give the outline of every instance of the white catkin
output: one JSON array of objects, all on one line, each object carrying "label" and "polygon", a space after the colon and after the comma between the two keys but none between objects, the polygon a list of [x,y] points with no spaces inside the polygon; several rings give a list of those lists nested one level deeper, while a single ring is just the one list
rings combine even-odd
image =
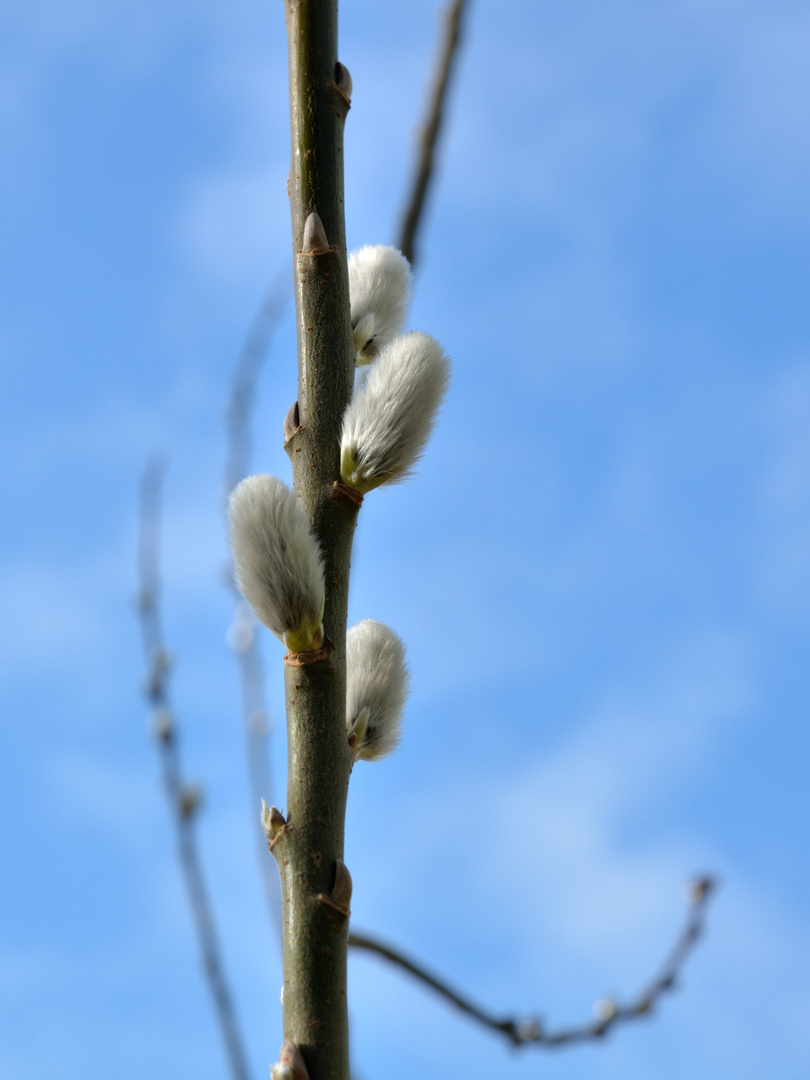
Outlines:
[{"label": "white catkin", "polygon": [[401,330],[405,322],[410,297],[411,271],[407,260],[397,249],[381,245],[367,245],[351,253],[348,262],[351,320],[357,363],[361,365],[373,362],[382,350]]},{"label": "white catkin", "polygon": [[238,588],[259,619],[294,653],[317,647],[321,644],[325,593],[323,563],[317,542],[311,534],[307,517],[294,492],[278,479],[265,473],[245,478],[232,492],[229,503],[230,540]]},{"label": "white catkin", "polygon": [[370,371],[365,383],[358,386],[344,415],[341,440],[341,477],[346,484],[364,493],[386,482],[397,482],[407,476],[421,455],[432,430],[438,410],[449,382],[451,364],[436,339],[420,332],[411,332],[397,338],[388,345]]},{"label": "white catkin", "polygon": [[347,732],[356,736],[355,759],[375,760],[390,754],[398,745],[401,734],[401,719],[408,692],[409,673],[406,665],[404,644],[397,634],[384,624],[368,618],[350,628],[347,634]]}]

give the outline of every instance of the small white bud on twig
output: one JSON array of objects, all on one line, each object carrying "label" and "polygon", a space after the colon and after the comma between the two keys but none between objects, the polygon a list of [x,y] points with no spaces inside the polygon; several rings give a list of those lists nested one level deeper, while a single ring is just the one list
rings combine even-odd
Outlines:
[{"label": "small white bud on twig", "polygon": [[383,349],[401,330],[404,324],[410,299],[411,271],[407,259],[396,249],[382,245],[367,245],[350,254],[348,262],[349,284],[351,308],[351,321],[357,364],[362,365],[372,363]]},{"label": "small white bud on twig", "polygon": [[330,250],[322,220],[318,214],[314,212],[309,214],[304,225],[302,243],[302,253],[316,253]]},{"label": "small white bud on twig", "polygon": [[341,476],[344,483],[364,494],[383,483],[400,481],[408,475],[424,450],[450,377],[450,363],[436,339],[420,332],[410,332],[394,340],[382,353],[370,372],[364,385],[357,387],[344,416],[341,440]]},{"label": "small white bud on twig", "polygon": [[282,813],[274,806],[269,808],[262,798],[261,821],[262,828],[269,843],[273,843],[284,826],[286,826],[286,821]]},{"label": "small white bud on twig", "polygon": [[594,1005],[594,1015],[597,1021],[602,1024],[610,1023],[616,1017],[617,1009],[615,1002],[610,998],[603,998],[596,1001]]},{"label": "small white bud on twig", "polygon": [[231,494],[229,505],[230,539],[238,588],[262,623],[284,642],[291,654],[319,648],[323,640],[322,626],[325,592],[322,559],[316,541],[310,532],[307,518],[294,493],[284,483],[272,476],[264,474],[245,478]]},{"label": "small white bud on twig", "polygon": [[353,748],[355,760],[375,760],[390,754],[398,745],[401,734],[401,718],[408,691],[408,671],[405,661],[405,649],[400,637],[384,624],[374,620],[364,620],[349,629],[347,636],[347,728],[350,744]]},{"label": "small white bud on twig", "polygon": [[517,1034],[521,1041],[526,1042],[533,1042],[539,1039],[541,1031],[540,1021],[533,1017],[532,1019],[525,1019],[520,1021],[517,1026]]},{"label": "small white bud on twig", "polygon": [[309,1074],[300,1051],[294,1041],[290,1039],[285,1039],[282,1045],[278,1063],[271,1066],[270,1073],[272,1080],[309,1080]]}]

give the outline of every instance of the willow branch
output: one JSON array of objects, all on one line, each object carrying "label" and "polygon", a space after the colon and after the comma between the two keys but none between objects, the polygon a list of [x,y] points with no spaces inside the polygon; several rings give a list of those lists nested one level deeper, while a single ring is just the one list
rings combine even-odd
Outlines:
[{"label": "willow branch", "polygon": [[685,925],[659,972],[635,997],[624,1004],[607,999],[597,1003],[597,1015],[595,1020],[573,1027],[550,1031],[544,1029],[539,1019],[523,1019],[499,1017],[472,1001],[420,964],[376,939],[363,934],[350,934],[350,946],[372,952],[406,971],[458,1009],[485,1027],[504,1036],[514,1046],[531,1045],[548,1049],[558,1048],[601,1038],[618,1025],[649,1016],[660,998],[676,989],[679,976],[687,959],[703,932],[706,907],[715,885],[711,878],[701,878],[691,884],[689,894],[689,908]]},{"label": "willow branch", "polygon": [[[242,600],[229,568],[227,583],[234,599],[234,619],[228,638],[236,663],[239,682],[244,741],[250,792],[251,828],[255,841],[260,875],[268,911],[278,932],[281,928],[279,881],[267,856],[265,837],[255,811],[263,798],[273,802],[269,748],[270,715],[266,700],[264,669],[257,631],[258,624],[249,606]],[[283,283],[279,280],[270,288],[252,322],[233,372],[230,397],[225,413],[227,444],[224,490],[224,503],[235,486],[250,472],[253,446],[251,421],[255,410],[257,380],[286,305],[286,269]]]},{"label": "willow branch", "polygon": [[413,267],[416,262],[416,240],[435,166],[436,149],[444,117],[447,96],[462,36],[462,22],[468,0],[450,0],[444,12],[444,33],[439,57],[428,101],[425,120],[419,134],[418,152],[406,206],[402,219],[398,246]]},{"label": "willow branch", "polygon": [[343,858],[345,815],[352,758],[345,731],[346,670],[345,648],[350,556],[358,508],[352,501],[335,495],[334,484],[340,480],[339,439],[343,414],[349,402],[354,382],[354,351],[350,322],[343,196],[343,125],[349,107],[350,79],[337,57],[337,0],[286,0],[291,124],[291,164],[289,180],[293,240],[298,351],[298,423],[284,444],[292,462],[294,486],[323,554],[325,587],[324,630],[329,647],[303,656],[307,663],[285,664],[288,752],[287,821],[271,848],[281,875],[284,973],[283,1008],[284,1035],[299,1047],[311,1080],[349,1080],[348,1023],[346,994],[348,917],[343,910],[322,900],[331,894]]},{"label": "willow branch", "polygon": [[230,993],[225,977],[218,938],[197,848],[194,826],[200,802],[200,791],[183,782],[179,757],[177,725],[170,707],[168,681],[171,664],[163,639],[159,605],[160,593],[159,560],[160,516],[160,492],[165,465],[153,460],[146,466],[141,483],[138,609],[147,668],[145,694],[151,706],[166,795],[175,824],[180,862],[199,943],[205,975],[211,994],[233,1080],[249,1080],[249,1072]]}]

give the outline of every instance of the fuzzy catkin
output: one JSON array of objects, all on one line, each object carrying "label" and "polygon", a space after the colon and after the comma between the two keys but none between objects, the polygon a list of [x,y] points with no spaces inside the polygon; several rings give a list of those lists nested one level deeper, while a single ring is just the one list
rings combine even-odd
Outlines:
[{"label": "fuzzy catkin", "polygon": [[368,364],[374,361],[384,347],[401,331],[405,321],[410,298],[411,272],[407,259],[396,249],[382,245],[367,245],[349,254],[348,266],[352,330],[358,365]]},{"label": "fuzzy catkin", "polygon": [[341,439],[341,475],[344,482],[362,494],[386,482],[397,482],[407,476],[421,455],[432,430],[438,410],[449,382],[450,363],[438,342],[422,332],[411,332],[397,338],[388,345],[372,368],[364,384],[358,386],[344,415]]},{"label": "fuzzy catkin", "polygon": [[408,670],[406,665],[404,644],[397,634],[384,624],[375,620],[367,619],[350,628],[347,634],[347,733],[355,736],[354,759],[375,760],[390,754],[400,742],[402,714],[408,693]]},{"label": "fuzzy catkin", "polygon": [[311,534],[307,518],[295,494],[281,480],[266,474],[247,477],[232,492],[229,503],[230,542],[235,566],[236,582],[245,600],[250,604],[259,620],[294,653],[319,647],[322,639],[322,625],[325,596],[323,563],[317,543]]}]

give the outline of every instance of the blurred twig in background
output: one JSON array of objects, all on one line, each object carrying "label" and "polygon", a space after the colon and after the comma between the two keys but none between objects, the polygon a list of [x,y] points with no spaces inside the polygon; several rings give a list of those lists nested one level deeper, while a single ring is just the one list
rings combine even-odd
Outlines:
[{"label": "blurred twig in background", "polygon": [[689,910],[685,926],[657,977],[630,1002],[622,1004],[607,998],[596,1002],[595,1020],[574,1027],[546,1032],[538,1018],[519,1020],[512,1018],[499,1018],[464,996],[421,965],[381,942],[362,934],[350,934],[349,945],[375,953],[406,971],[460,1010],[484,1026],[503,1035],[515,1046],[531,1045],[549,1049],[553,1049],[603,1037],[615,1026],[650,1015],[661,996],[674,990],[683,965],[703,931],[706,906],[715,884],[711,878],[705,877],[693,881],[688,888]]},{"label": "blurred twig in background", "polygon": [[435,69],[425,116],[418,139],[418,152],[402,219],[397,245],[413,267],[417,260],[416,238],[423,214],[429,186],[435,170],[436,150],[444,116],[447,95],[461,40],[462,22],[468,0],[450,0],[443,14],[444,30],[439,57]]},{"label": "blurred twig in background", "polygon": [[234,1080],[250,1080],[244,1050],[223,968],[214,920],[201,868],[194,829],[201,798],[201,788],[183,782],[179,758],[177,725],[169,703],[168,683],[171,661],[163,640],[159,605],[160,595],[159,566],[162,480],[165,472],[165,463],[153,458],[146,466],[141,483],[139,549],[138,557],[139,587],[137,604],[147,667],[145,694],[151,707],[153,731],[159,751],[166,794],[177,831],[178,852],[201,951],[205,974],[211,993]]},{"label": "blurred twig in background", "polygon": [[[262,885],[271,918],[280,935],[281,925],[280,887],[275,865],[267,856],[266,839],[261,828],[259,810],[262,798],[274,803],[270,762],[269,737],[272,725],[266,701],[264,668],[257,635],[258,625],[251,609],[240,597],[229,565],[226,580],[234,600],[234,619],[226,637],[237,664],[250,795],[251,830],[254,836]],[[252,426],[258,377],[285,309],[289,293],[289,268],[285,266],[284,270],[269,289],[249,329],[232,376],[230,398],[226,409],[227,455],[224,480],[223,505],[237,484],[251,471],[253,445]]]}]

